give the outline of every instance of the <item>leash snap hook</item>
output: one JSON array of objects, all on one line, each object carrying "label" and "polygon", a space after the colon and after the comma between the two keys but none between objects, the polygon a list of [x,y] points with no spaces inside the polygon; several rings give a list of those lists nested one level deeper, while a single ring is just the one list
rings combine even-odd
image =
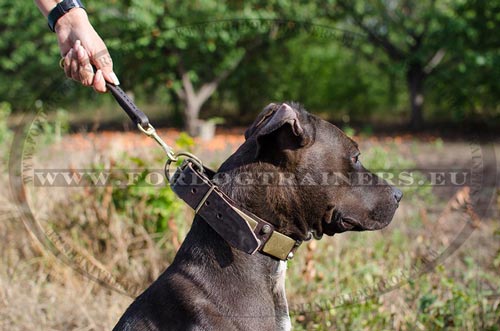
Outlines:
[{"label": "leash snap hook", "polygon": [[139,122],[137,125],[138,129],[142,132],[147,136],[153,138],[162,148],[166,153],[169,160],[170,161],[176,162],[177,158],[172,148],[164,142],[160,136],[157,133],[154,127],[149,123],[148,123],[146,128],[144,128]]}]

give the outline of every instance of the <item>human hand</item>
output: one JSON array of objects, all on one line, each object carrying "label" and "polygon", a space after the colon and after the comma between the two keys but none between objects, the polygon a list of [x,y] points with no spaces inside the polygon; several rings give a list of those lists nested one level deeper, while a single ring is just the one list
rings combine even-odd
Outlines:
[{"label": "human hand", "polygon": [[[62,56],[64,57],[64,69],[66,76],[80,82],[86,86],[92,86],[98,92],[106,92],[106,81],[119,86],[119,81],[116,75],[113,71],[113,63],[110,55],[103,41],[89,22],[86,12],[80,8],[74,8],[68,12],[58,20],[55,29]],[[92,64],[97,70],[95,73]]]}]

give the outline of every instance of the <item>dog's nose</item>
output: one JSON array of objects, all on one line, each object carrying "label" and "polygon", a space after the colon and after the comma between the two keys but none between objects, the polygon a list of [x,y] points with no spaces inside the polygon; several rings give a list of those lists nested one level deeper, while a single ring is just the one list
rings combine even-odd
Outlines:
[{"label": "dog's nose", "polygon": [[393,190],[394,197],[398,203],[399,203],[402,198],[403,194],[399,189],[395,188]]}]

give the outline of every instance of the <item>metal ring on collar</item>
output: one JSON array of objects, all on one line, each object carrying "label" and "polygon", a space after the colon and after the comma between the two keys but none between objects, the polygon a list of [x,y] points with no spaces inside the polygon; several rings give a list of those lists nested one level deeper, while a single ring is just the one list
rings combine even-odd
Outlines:
[{"label": "metal ring on collar", "polygon": [[170,167],[173,162],[177,162],[180,158],[185,157],[187,161],[191,162],[194,166],[195,170],[196,170],[201,173],[203,173],[204,169],[202,161],[196,156],[193,154],[189,152],[183,151],[185,152],[180,152],[175,155],[175,159],[171,158],[168,158],[165,164],[164,168],[164,172],[167,179],[170,184],[172,184],[175,179],[170,174]]},{"label": "metal ring on collar", "polygon": [[184,157],[189,161],[195,166],[195,170],[198,170],[201,174],[203,171],[203,164],[201,160],[198,157],[191,153],[186,151],[184,151],[176,154],[176,156],[177,158]]}]

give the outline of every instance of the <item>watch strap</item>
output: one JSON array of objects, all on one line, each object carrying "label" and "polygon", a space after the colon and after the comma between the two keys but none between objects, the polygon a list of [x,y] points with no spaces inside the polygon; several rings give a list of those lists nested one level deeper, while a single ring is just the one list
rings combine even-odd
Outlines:
[{"label": "watch strap", "polygon": [[74,8],[80,8],[85,9],[85,8],[80,0],[62,0],[64,1],[58,3],[55,8],[53,8],[50,12],[48,16],[48,25],[51,31],[55,32],[55,26],[58,20],[70,10]]}]

